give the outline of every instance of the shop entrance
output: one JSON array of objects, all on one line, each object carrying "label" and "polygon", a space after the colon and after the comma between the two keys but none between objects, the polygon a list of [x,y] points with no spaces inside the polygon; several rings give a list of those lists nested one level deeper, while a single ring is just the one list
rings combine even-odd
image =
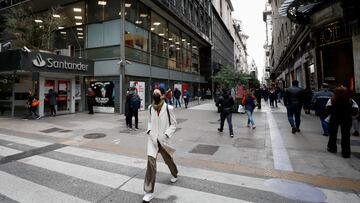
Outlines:
[{"label": "shop entrance", "polygon": [[59,113],[69,113],[71,110],[71,80],[59,79],[45,79],[44,88],[44,97],[45,95],[44,103],[44,112],[46,115],[50,115],[50,108],[49,101],[47,97],[48,94],[50,89],[52,89],[58,93],[56,111]]}]

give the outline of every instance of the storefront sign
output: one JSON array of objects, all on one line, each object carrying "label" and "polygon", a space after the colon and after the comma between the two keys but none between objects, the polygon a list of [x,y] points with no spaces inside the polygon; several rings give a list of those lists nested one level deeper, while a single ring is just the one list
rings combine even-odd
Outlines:
[{"label": "storefront sign", "polygon": [[344,22],[336,22],[326,26],[321,29],[318,35],[318,40],[320,44],[320,46],[323,46],[338,42],[344,40],[349,39],[351,35],[350,32],[349,25]]},{"label": "storefront sign", "polygon": [[[92,82],[90,83],[90,87],[92,88],[95,93],[95,99],[94,110],[95,112],[108,113],[115,113],[114,102],[115,93],[114,88],[114,83],[110,81],[95,81],[97,82]],[[100,108],[95,108],[97,107],[102,107]]]},{"label": "storefront sign", "polygon": [[145,110],[145,82],[134,81],[130,81],[130,87],[134,87],[136,88],[136,92],[140,98],[141,99],[140,110]]},{"label": "storefront sign", "polygon": [[41,54],[42,53],[38,53],[35,59],[32,60],[33,65],[36,67],[41,68],[45,67],[50,68],[60,69],[71,70],[83,71],[87,71],[88,67],[88,65],[84,64],[80,63],[82,62],[76,63],[67,62],[66,59],[65,59],[61,61],[54,60],[53,58],[48,58],[44,60]]}]

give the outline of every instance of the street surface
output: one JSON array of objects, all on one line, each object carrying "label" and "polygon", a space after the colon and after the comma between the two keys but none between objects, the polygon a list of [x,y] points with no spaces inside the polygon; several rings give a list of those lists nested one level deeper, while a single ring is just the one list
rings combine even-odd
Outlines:
[{"label": "street surface", "polygon": [[[174,110],[178,121],[178,129],[171,141],[177,149],[174,158],[179,170],[179,180],[174,184],[170,183],[170,173],[159,155],[158,162],[154,202],[320,202],[360,202],[360,137],[351,137],[352,155],[350,159],[343,159],[340,153],[333,154],[326,152],[327,137],[322,136],[320,121],[313,115],[302,115],[301,133],[292,134],[287,120],[285,107],[280,104],[279,108],[273,109],[263,103],[263,109],[254,111],[254,118],[257,129],[246,128],[247,119],[245,114],[233,114],[234,138],[230,137],[226,122],[223,134],[217,132],[219,116],[211,100],[200,103],[192,102],[189,109],[182,108]],[[43,118],[39,120],[28,120],[0,118],[0,203],[28,202],[141,202],[143,194],[143,183],[146,167],[146,141],[147,110],[139,114],[139,131],[125,128],[125,117],[117,114],[100,114],[90,115],[82,113]],[[93,139],[84,138],[85,134]],[[97,134],[101,138],[94,139]]]}]

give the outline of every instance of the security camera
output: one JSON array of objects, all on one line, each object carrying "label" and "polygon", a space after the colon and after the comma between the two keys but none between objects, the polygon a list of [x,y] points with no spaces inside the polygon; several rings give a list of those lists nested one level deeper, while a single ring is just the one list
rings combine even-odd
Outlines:
[{"label": "security camera", "polygon": [[24,51],[22,52],[31,53],[31,50],[29,49],[25,46],[20,50]]}]

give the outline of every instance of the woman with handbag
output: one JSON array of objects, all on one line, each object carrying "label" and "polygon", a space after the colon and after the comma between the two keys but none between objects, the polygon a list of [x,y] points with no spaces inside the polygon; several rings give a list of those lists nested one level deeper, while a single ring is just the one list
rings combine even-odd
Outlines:
[{"label": "woman with handbag", "polygon": [[28,94],[28,99],[26,105],[29,111],[29,115],[31,118],[32,119],[40,119],[40,117],[37,113],[37,107],[39,106],[40,102],[32,93],[32,91],[30,88]]}]

